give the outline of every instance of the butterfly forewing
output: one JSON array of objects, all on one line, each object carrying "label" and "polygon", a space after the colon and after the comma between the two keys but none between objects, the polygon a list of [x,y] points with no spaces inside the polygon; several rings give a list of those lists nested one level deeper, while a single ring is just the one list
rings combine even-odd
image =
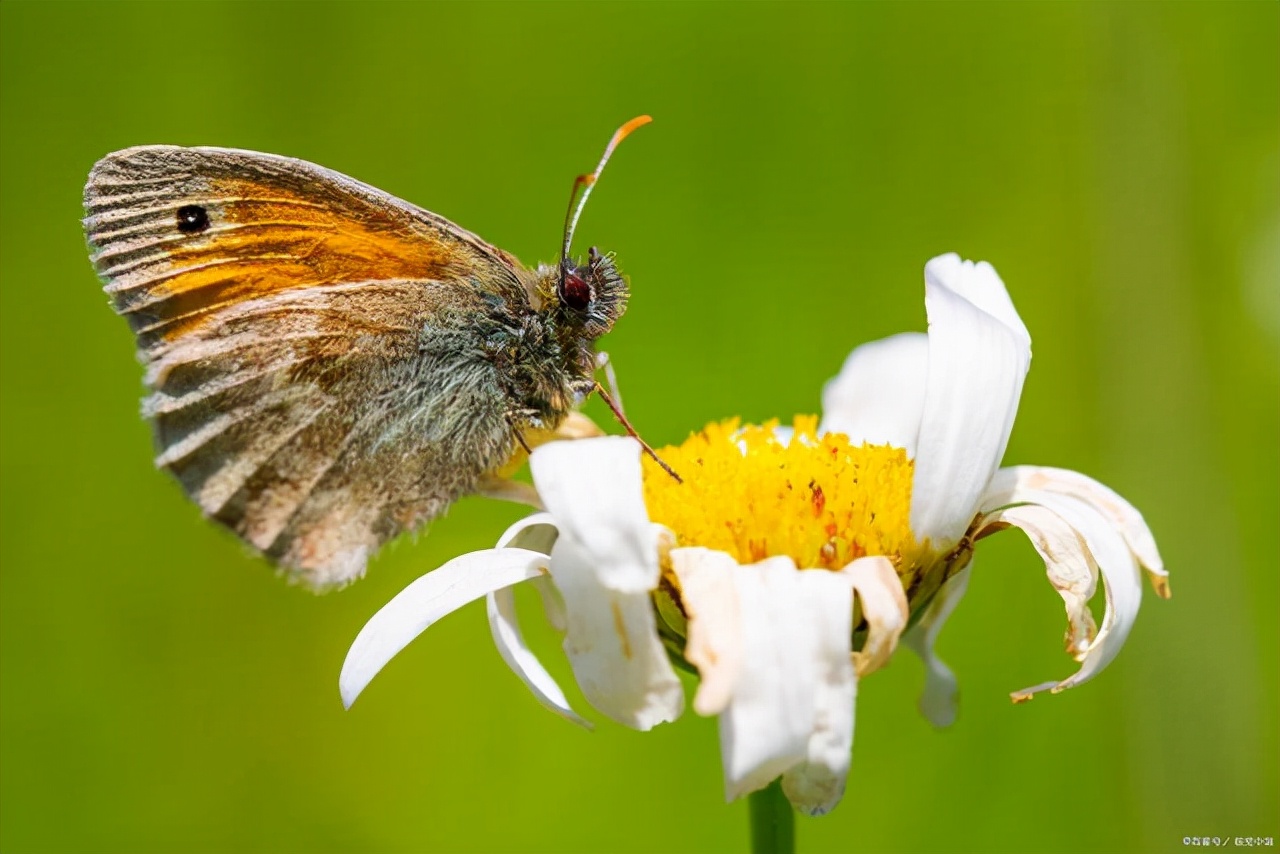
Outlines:
[{"label": "butterfly forewing", "polygon": [[93,260],[117,311],[128,319],[137,337],[151,393],[143,407],[155,426],[159,464],[171,470],[202,509],[313,587],[328,587],[360,576],[368,556],[387,539],[430,520],[508,458],[512,450],[511,403],[475,329],[454,322],[451,312],[517,314],[528,310],[527,272],[512,257],[439,217],[332,171],[297,160],[250,152],[154,146],[116,152],[95,165],[85,190],[85,226]]}]

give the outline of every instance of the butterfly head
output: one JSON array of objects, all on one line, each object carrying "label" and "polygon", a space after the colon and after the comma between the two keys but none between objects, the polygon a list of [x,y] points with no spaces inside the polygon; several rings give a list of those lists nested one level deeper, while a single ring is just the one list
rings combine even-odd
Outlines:
[{"label": "butterfly head", "polygon": [[629,293],[626,281],[618,269],[611,255],[602,255],[596,248],[591,247],[586,264],[575,264],[570,258],[560,263],[551,310],[557,328],[564,336],[592,341],[608,332],[625,310]]},{"label": "butterfly head", "polygon": [[625,310],[629,292],[626,282],[614,263],[612,255],[601,255],[594,246],[589,250],[587,264],[577,264],[570,254],[574,232],[585,203],[616,146],[634,130],[650,122],[651,118],[645,114],[628,121],[614,133],[594,171],[576,178],[570,196],[559,263],[554,271],[554,288],[543,286],[540,303],[551,307],[550,318],[563,349],[578,352],[583,365],[594,364],[586,354],[594,340],[609,331]]}]

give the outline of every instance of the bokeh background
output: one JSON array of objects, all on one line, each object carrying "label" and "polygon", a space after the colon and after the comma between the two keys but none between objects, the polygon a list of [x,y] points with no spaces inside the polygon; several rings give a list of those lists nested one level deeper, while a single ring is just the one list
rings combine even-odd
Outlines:
[{"label": "bokeh background", "polygon": [[[3,421],[0,847],[7,851],[735,852],[747,848],[746,804],[723,803],[715,723],[692,715],[645,735],[606,722],[588,735],[540,709],[494,653],[480,605],[446,619],[394,661],[350,713],[340,706],[336,679],[346,648],[366,619],[407,582],[459,552],[488,546],[521,509],[475,499],[463,501],[424,538],[392,546],[353,589],[319,598],[285,585],[231,537],[203,522],[170,479],[152,469],[150,431],[137,415],[141,379],[126,324],[113,316],[86,259],[79,223],[82,180],[97,157],[136,143],[218,144],[295,155],[348,173],[447,216],[531,262],[555,257],[568,190],[621,121],[646,111],[656,119],[621,148],[584,217],[579,241],[616,251],[634,286],[632,309],[608,340],[631,416],[652,442],[675,442],[706,421],[736,414],[752,420],[816,410],[820,387],[856,343],[923,325],[922,264],[944,250],[995,263],[1034,337],[1035,361],[1006,460],[1078,468],[1117,488],[1145,512],[1173,574],[1173,600],[1148,599],[1122,656],[1089,686],[1015,707],[1006,692],[1074,670],[1061,648],[1062,608],[1028,543],[1012,535],[983,542],[969,594],[939,644],[962,680],[962,716],[950,731],[934,732],[914,710],[922,668],[906,654],[862,685],[850,793],[832,816],[799,822],[801,852],[1174,851],[1189,837],[1277,836],[1277,455],[1280,334],[1280,151],[1277,65],[1280,6],[1271,4],[565,5],[5,4],[0,9],[0,189]],[[568,684],[556,637],[524,599],[531,638]]]}]

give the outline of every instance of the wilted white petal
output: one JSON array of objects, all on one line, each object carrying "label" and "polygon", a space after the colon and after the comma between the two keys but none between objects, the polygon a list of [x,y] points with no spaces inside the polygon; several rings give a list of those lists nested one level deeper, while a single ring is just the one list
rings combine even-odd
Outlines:
[{"label": "wilted white petal", "polygon": [[1002,509],[982,517],[981,527],[1005,524],[1013,525],[1025,533],[1044,561],[1049,580],[1064,600],[1068,620],[1067,649],[1074,656],[1082,658],[1096,634],[1097,628],[1088,603],[1096,591],[1098,570],[1081,537],[1056,513],[1037,505],[1019,505]]},{"label": "wilted white petal", "polygon": [[728,800],[760,788],[784,773],[784,790],[798,809],[813,814],[826,811],[839,800],[847,773],[853,732],[853,700],[857,682],[849,651],[853,603],[851,579],[825,571],[799,572],[788,557],[775,557],[733,571],[740,612],[741,665],[729,704],[720,715],[721,748]]},{"label": "wilted white petal", "polygon": [[592,725],[572,710],[563,692],[553,678],[546,670],[525,642],[519,627],[515,604],[514,591],[510,586],[487,594],[487,611],[492,635],[501,656],[511,669],[526,685],[542,705],[570,721],[591,730]]},{"label": "wilted white petal", "polygon": [[888,444],[905,449],[910,457],[915,457],[925,397],[929,352],[927,336],[921,332],[904,333],[859,346],[849,355],[837,376],[827,383],[823,391],[820,433],[833,432],[845,434],[854,446],[862,444]]},{"label": "wilted white petal", "polygon": [[934,648],[938,634],[968,588],[971,567],[967,566],[943,584],[917,623],[903,635],[903,642],[921,658],[926,668],[925,685],[919,703],[920,712],[936,727],[948,727],[956,720],[958,701],[958,684],[953,672],[937,655]]},{"label": "wilted white petal", "polygon": [[1057,515],[1081,537],[1102,575],[1106,599],[1106,609],[1102,624],[1087,649],[1076,654],[1082,665],[1076,674],[1059,682],[1042,684],[1012,694],[1015,701],[1022,701],[1043,690],[1061,691],[1087,681],[1103,669],[1116,655],[1126,639],[1138,612],[1141,598],[1141,578],[1140,569],[1125,540],[1108,518],[1086,503],[1070,496],[1046,493],[1041,495],[1042,505]]},{"label": "wilted white petal", "polygon": [[1141,513],[1122,497],[1108,487],[1081,473],[1058,468],[1037,466],[1017,466],[998,470],[981,502],[981,509],[989,510],[1020,502],[1040,503],[1039,496],[1045,492],[1069,495],[1085,502],[1109,519],[1120,531],[1139,563],[1146,571],[1157,594],[1166,599],[1169,595],[1168,573],[1165,569],[1154,538]]},{"label": "wilted white petal", "polygon": [[907,624],[909,613],[908,603],[900,581],[890,560],[880,556],[857,558],[839,573],[848,577],[861,602],[862,613],[868,624],[868,633],[862,650],[853,654],[859,679],[863,678],[886,664]]},{"label": "wilted white petal", "polygon": [[911,526],[917,536],[931,539],[935,551],[943,551],[961,539],[977,512],[979,500],[998,466],[1007,445],[1030,360],[1030,340],[1011,303],[1003,284],[990,265],[962,262],[956,255],[936,258],[926,266],[926,307],[929,320],[928,345],[928,377],[913,478]]},{"label": "wilted white petal", "polygon": [[340,676],[340,691],[345,706],[349,707],[371,680],[393,656],[436,621],[466,604],[491,592],[537,576],[546,569],[546,554],[520,549],[505,548],[481,551],[462,555],[414,581],[377,612],[361,630],[347,654]]},{"label": "wilted white petal", "polygon": [[818,678],[817,647],[814,623],[801,613],[800,574],[788,557],[777,557],[739,568],[734,574],[741,614],[742,669],[728,707],[720,714],[720,737],[727,799],[731,800],[760,788],[807,758],[808,744],[814,728],[814,700]]},{"label": "wilted white petal", "polygon": [[698,669],[700,680],[693,706],[698,715],[709,716],[721,713],[729,702],[740,673],[743,657],[741,614],[734,577],[739,567],[731,556],[723,552],[698,547],[673,549],[670,554],[672,568],[680,584],[680,596],[688,622],[688,637],[684,652],[685,659]]},{"label": "wilted white petal", "polygon": [[823,815],[835,807],[844,793],[853,744],[857,677],[850,655],[853,595],[849,576],[819,570],[801,573],[800,586],[808,619],[812,621],[816,632],[817,678],[814,700],[814,727],[808,743],[806,760],[783,774],[782,785],[784,793],[797,809],[808,815]]},{"label": "wilted white petal", "polygon": [[551,575],[564,601],[567,617],[564,647],[583,693],[595,708],[619,722],[642,731],[677,717],[683,709],[683,691],[657,634],[650,593],[659,580],[657,540],[643,503],[639,444],[630,438],[609,437],[547,444],[535,450],[530,461],[536,484],[560,530],[551,555]]}]

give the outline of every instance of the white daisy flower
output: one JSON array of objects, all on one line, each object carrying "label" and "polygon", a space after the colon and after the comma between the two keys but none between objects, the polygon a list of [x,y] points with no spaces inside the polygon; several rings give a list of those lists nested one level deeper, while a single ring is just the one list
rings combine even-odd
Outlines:
[{"label": "white daisy flower", "polygon": [[[792,429],[715,424],[659,455],[684,478],[678,483],[645,459],[634,439],[611,437],[545,444],[530,458],[534,482],[546,509],[509,528],[496,548],[459,557],[412,583],[367,623],[348,654],[339,683],[348,707],[393,655],[440,617],[485,596],[493,638],[503,658],[545,707],[588,726],[521,638],[511,586],[527,580],[537,584],[551,622],[565,632],[564,649],[587,702],[611,719],[642,731],[680,715],[685,699],[672,662],[695,669],[701,679],[692,705],[699,715],[718,715],[727,799],[758,790],[779,777],[791,803],[807,814],[827,813],[841,798],[850,762],[858,681],[886,663],[900,638],[927,663],[922,711],[938,726],[955,719],[956,680],[932,652],[938,631],[965,591],[975,542],[1010,525],[1024,530],[1044,560],[1049,580],[1067,604],[1067,651],[1081,664],[1075,675],[1012,693],[1015,701],[1072,687],[1094,677],[1119,651],[1137,615],[1144,569],[1159,595],[1168,597],[1167,574],[1142,515],[1108,488],[1079,473],[1040,467],[1000,468],[1030,359],[1030,338],[993,267],[947,255],[929,261],[925,273],[929,331],[895,336],[857,348],[823,394],[824,419],[797,417]],[[1087,607],[1102,580],[1107,606],[1100,628]]]}]

